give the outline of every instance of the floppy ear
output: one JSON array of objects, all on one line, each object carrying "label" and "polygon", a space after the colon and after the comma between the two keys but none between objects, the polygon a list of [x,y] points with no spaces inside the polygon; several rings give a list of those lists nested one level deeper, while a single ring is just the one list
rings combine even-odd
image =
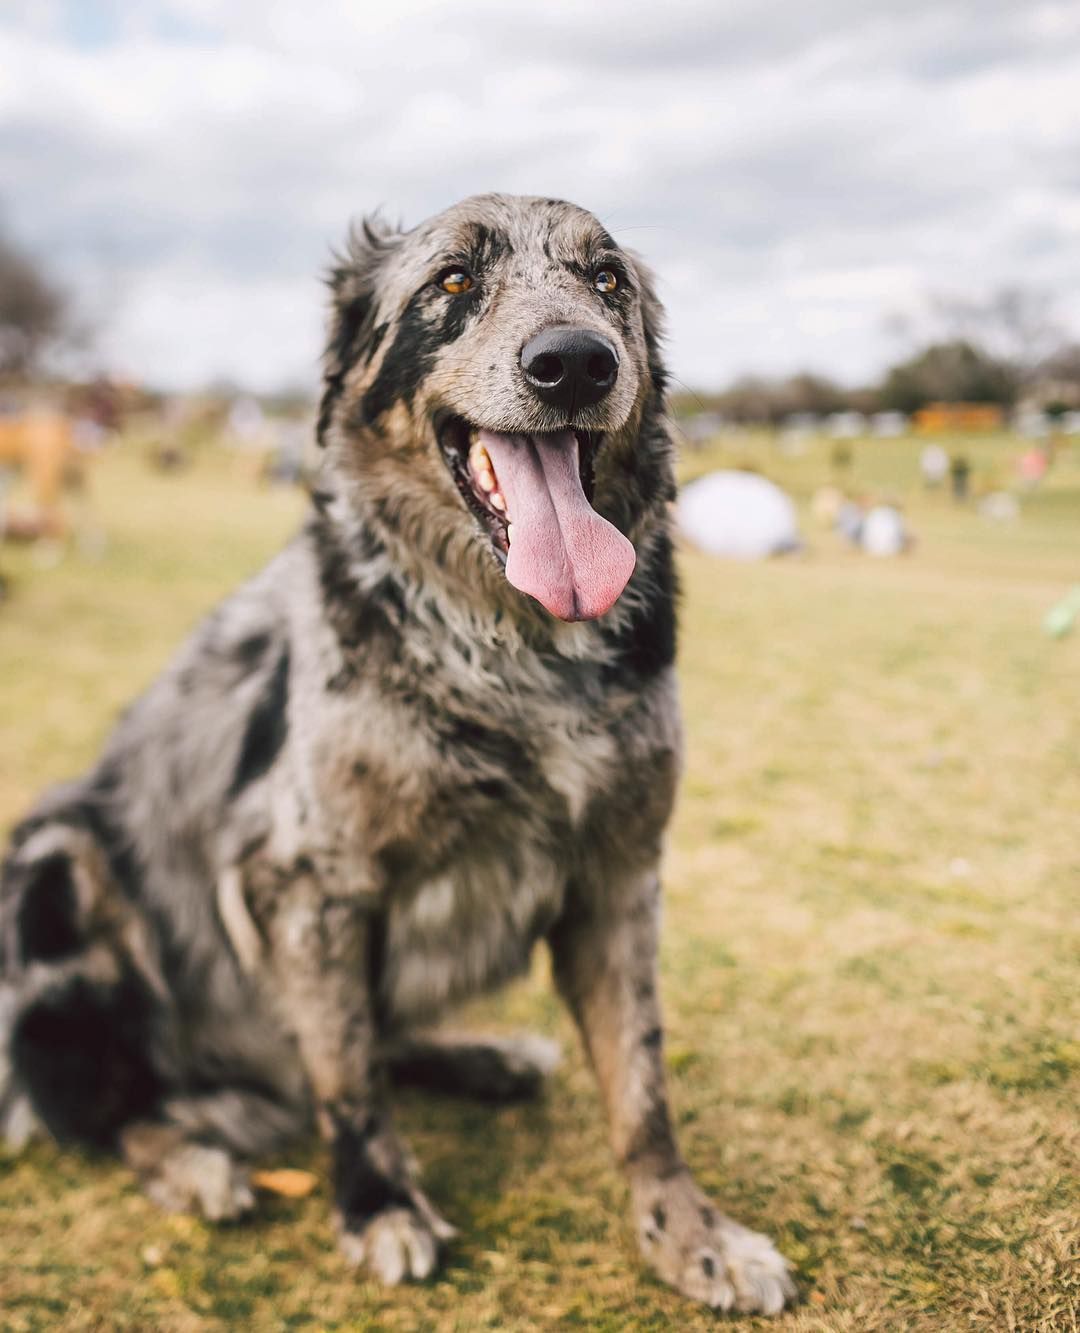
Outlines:
[{"label": "floppy ear", "polygon": [[375,214],[350,229],[344,254],[337,254],[326,281],[332,292],[329,333],[323,357],[323,387],[316,427],[316,443],[323,445],[348,371],[372,349],[377,275],[384,260],[399,242],[401,234],[386,224]]},{"label": "floppy ear", "polygon": [[668,381],[668,376],[663,360],[661,350],[666,331],[665,326],[666,319],[663,307],[656,293],[654,276],[650,269],[637,255],[632,254],[639,283],[644,337],[647,353],[650,376],[655,393],[658,407],[662,407]]}]

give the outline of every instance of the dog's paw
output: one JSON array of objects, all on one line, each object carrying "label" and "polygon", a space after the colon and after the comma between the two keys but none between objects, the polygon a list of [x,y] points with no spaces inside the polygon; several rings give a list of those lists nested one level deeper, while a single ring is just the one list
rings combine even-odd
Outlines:
[{"label": "dog's paw", "polygon": [[339,1246],[347,1261],[353,1266],[363,1265],[382,1283],[391,1287],[405,1280],[422,1280],[430,1276],[437,1266],[440,1243],[456,1233],[429,1205],[425,1208],[402,1206],[385,1209],[359,1226],[348,1220],[338,1219]]},{"label": "dog's paw", "polygon": [[214,1222],[234,1220],[253,1210],[255,1198],[247,1173],[222,1149],[184,1142],[166,1154],[146,1181],[145,1188],[150,1198],[168,1211],[194,1213]]},{"label": "dog's paw", "polygon": [[635,1207],[641,1251],[660,1276],[684,1294],[717,1310],[776,1315],[798,1295],[787,1262],[768,1238],[742,1226],[721,1214],[693,1183],[687,1172],[668,1180],[654,1182],[635,1191]]},{"label": "dog's paw", "polygon": [[0,1098],[0,1144],[8,1153],[17,1154],[23,1151],[34,1140],[45,1137],[45,1130],[36,1114],[28,1097],[22,1094],[14,1094],[6,1101]]}]

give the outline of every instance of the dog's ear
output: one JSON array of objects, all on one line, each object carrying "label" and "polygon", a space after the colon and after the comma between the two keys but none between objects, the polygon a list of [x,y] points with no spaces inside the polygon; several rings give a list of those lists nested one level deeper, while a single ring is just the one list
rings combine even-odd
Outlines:
[{"label": "dog's ear", "polygon": [[377,215],[372,215],[350,229],[344,252],[336,256],[326,280],[332,294],[329,332],[323,359],[323,387],[316,427],[316,442],[323,446],[336,404],[343,390],[345,378],[350,368],[370,351],[373,338],[377,277],[382,264],[401,240],[401,232],[388,225]]},{"label": "dog's ear", "polygon": [[662,407],[668,383],[668,376],[662,356],[662,346],[665,334],[665,312],[656,292],[654,275],[646,264],[634,253],[633,258],[641,295],[641,308],[643,327],[650,377],[656,396],[658,407]]}]

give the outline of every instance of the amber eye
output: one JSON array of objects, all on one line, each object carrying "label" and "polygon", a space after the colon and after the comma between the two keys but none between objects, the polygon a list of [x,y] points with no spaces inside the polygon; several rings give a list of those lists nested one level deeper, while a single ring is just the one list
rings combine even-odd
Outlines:
[{"label": "amber eye", "polygon": [[473,279],[466,271],[458,269],[450,269],[439,276],[438,285],[446,292],[452,295],[462,294],[470,289],[473,285]]},{"label": "amber eye", "polygon": [[596,290],[605,294],[613,292],[618,288],[618,279],[616,273],[610,269],[600,269],[595,275],[592,283]]}]

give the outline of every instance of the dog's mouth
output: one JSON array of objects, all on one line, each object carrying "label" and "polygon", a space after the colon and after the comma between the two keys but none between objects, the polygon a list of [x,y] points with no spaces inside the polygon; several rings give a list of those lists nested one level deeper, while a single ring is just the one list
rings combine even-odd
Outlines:
[{"label": "dog's mouth", "polygon": [[607,612],[626,588],[637,558],[630,540],[592,508],[593,462],[604,437],[568,427],[556,432],[502,433],[473,426],[461,417],[450,417],[439,425],[435,434],[463,501],[489,537],[498,556],[503,560],[507,579],[514,587],[539,601],[551,614],[565,621],[593,619]]}]

